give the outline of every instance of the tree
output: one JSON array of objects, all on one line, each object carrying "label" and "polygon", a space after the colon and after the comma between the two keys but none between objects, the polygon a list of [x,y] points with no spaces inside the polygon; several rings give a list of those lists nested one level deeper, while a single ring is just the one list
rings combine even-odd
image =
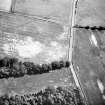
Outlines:
[{"label": "tree", "polygon": [[19,63],[19,67],[20,75],[23,76],[28,73],[27,72],[27,71],[23,63],[20,61]]},{"label": "tree", "polygon": [[89,29],[89,26],[84,27],[87,29]]},{"label": "tree", "polygon": [[65,67],[65,63],[62,59],[60,62],[59,60],[60,66],[61,68]]},{"label": "tree", "polygon": [[0,59],[0,67],[3,67],[4,66],[3,61],[3,59]]},{"label": "tree", "polygon": [[42,64],[42,71],[40,72],[45,73],[49,72],[49,69],[47,64]]},{"label": "tree", "polygon": [[70,66],[70,62],[69,61],[65,61],[65,67],[69,68],[68,67]]},{"label": "tree", "polygon": [[31,75],[35,73],[35,70],[36,68],[33,62],[24,62],[23,65],[24,63],[26,70],[27,68],[27,74]]},{"label": "tree", "polygon": [[10,58],[10,66],[8,67],[13,68],[13,65],[18,63],[18,59],[13,57],[14,58]]},{"label": "tree", "polygon": [[2,73],[3,77],[4,78],[8,78],[10,73],[9,70],[10,72],[9,68],[4,67],[0,69],[2,69],[1,75]]},{"label": "tree", "polygon": [[41,74],[42,73],[42,69],[40,65],[36,64],[35,66],[34,64],[34,74]]},{"label": "tree", "polygon": [[54,70],[62,68],[61,67],[58,61],[55,61],[51,63],[53,71]]},{"label": "tree", "polygon": [[52,71],[52,65],[50,64],[48,64],[48,70],[51,71]]},{"label": "tree", "polygon": [[3,65],[4,67],[8,67],[9,65],[9,57],[4,57],[3,60]]}]

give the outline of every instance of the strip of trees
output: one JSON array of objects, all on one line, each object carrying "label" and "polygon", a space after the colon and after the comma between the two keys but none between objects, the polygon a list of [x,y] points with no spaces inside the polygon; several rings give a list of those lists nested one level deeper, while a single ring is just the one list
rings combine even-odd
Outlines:
[{"label": "strip of trees", "polygon": [[62,61],[64,60],[58,61],[54,61],[48,64],[35,64],[32,62],[22,62],[17,59],[18,58],[13,58],[5,57],[1,59],[0,60],[0,79],[4,78],[15,77],[13,78],[21,77],[27,74],[28,75],[34,75],[39,74],[46,73],[56,70],[61,70],[63,68],[68,68],[70,66],[70,62],[68,61]]},{"label": "strip of trees", "polygon": [[6,95],[0,97],[0,105],[84,105],[83,100],[80,94],[78,89],[77,88],[73,89],[74,88],[69,87],[70,89],[62,87],[53,88],[47,87],[46,89],[42,90],[37,93],[27,94],[21,96],[21,95],[10,96]]},{"label": "strip of trees", "polygon": [[100,31],[105,30],[105,27],[101,26],[91,26],[93,27],[89,26],[85,26],[75,25],[74,28],[81,28],[91,30],[96,30]]}]

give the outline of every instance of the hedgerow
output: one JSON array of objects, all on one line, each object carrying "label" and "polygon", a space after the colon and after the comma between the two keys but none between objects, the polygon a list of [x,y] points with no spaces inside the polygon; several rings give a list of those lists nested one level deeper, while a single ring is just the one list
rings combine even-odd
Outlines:
[{"label": "hedgerow", "polygon": [[34,75],[39,74],[46,73],[56,70],[61,70],[63,68],[68,68],[70,66],[70,62],[68,61],[62,61],[64,60],[58,61],[54,61],[48,64],[35,64],[32,62],[22,62],[17,60],[19,59],[15,58],[4,57],[3,59],[0,59],[0,79],[4,78],[15,77],[13,78],[21,77],[27,74],[28,75]]}]

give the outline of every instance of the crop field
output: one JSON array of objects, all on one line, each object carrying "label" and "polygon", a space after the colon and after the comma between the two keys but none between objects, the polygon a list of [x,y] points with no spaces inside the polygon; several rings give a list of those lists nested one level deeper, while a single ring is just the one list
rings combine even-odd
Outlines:
[{"label": "crop field", "polygon": [[104,28],[105,24],[105,19],[104,21],[105,17],[104,19],[105,15],[104,17],[105,11],[104,12],[105,6],[105,1],[103,0],[95,0],[95,2],[94,4],[94,0],[79,0],[78,3],[76,11],[77,11],[76,14],[76,24],[83,26],[91,26],[89,27],[94,26],[103,26]]}]

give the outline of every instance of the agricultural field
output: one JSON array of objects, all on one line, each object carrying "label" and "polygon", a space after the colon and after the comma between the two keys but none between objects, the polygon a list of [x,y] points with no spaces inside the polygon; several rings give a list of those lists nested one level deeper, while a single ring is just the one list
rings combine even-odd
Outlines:
[{"label": "agricultural field", "polygon": [[94,4],[94,0],[78,0],[78,3],[76,11],[76,18],[75,16],[76,19],[75,20],[77,25],[86,26],[91,26],[89,27],[96,26],[101,26],[105,27],[105,17],[104,19],[105,15],[104,16],[105,12],[104,10],[105,8],[105,1],[103,0],[95,0],[95,2]]},{"label": "agricultural field", "polygon": [[[86,95],[89,101],[94,104],[95,102],[95,105],[101,104],[103,105],[104,101],[104,99],[102,99],[102,95],[105,93],[103,93],[105,84],[105,60],[104,43],[104,31],[93,30],[95,31],[84,29],[75,29],[74,42],[74,48],[73,59],[73,63],[77,72],[83,88],[84,88]],[[102,84],[102,87],[99,86],[99,84]],[[101,38],[100,36],[101,34]]]},{"label": "agricultural field", "polygon": [[14,8],[14,12],[18,12],[20,13],[27,14],[31,15],[40,16],[44,18],[51,19],[53,19],[60,22],[64,24],[68,24],[68,22],[70,19],[72,12],[72,1],[74,0],[30,0],[30,2],[27,0],[22,0],[24,1],[18,0],[16,0],[16,2]]},{"label": "agricultural field", "polygon": [[19,59],[27,61],[27,59],[32,61],[35,63],[49,63],[52,61],[62,59],[67,59],[68,45],[68,35],[67,33],[68,27],[60,25],[61,24],[35,19],[31,19],[27,17],[13,14],[15,15],[13,15],[4,13],[1,13],[0,22],[0,31],[1,29],[0,39],[1,43],[0,44],[1,48],[0,52],[9,56],[17,56]]}]

